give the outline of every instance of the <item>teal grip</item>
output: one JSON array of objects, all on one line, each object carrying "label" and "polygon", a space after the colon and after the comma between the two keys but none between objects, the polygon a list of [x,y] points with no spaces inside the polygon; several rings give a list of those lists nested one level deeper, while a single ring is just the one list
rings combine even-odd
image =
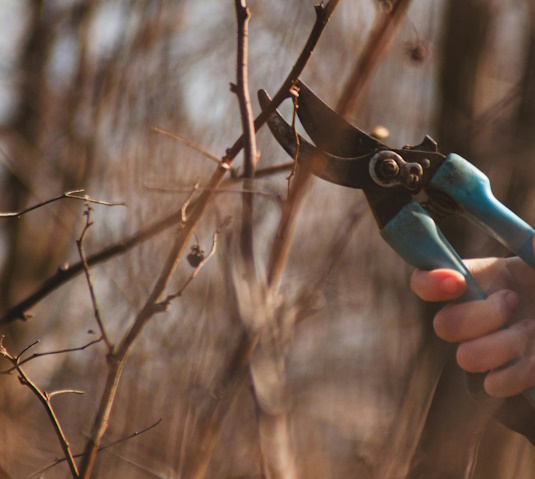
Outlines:
[{"label": "teal grip", "polygon": [[429,186],[447,194],[463,210],[458,212],[483,229],[517,255],[531,267],[535,268],[535,257],[533,243],[535,232],[532,227],[525,222],[497,200],[492,193],[488,177],[470,163],[458,155],[450,154],[432,178]]},{"label": "teal grip", "polygon": [[429,214],[417,202],[411,202],[402,208],[399,213],[382,228],[381,233],[384,240],[403,258],[410,264],[419,269],[428,270],[440,268],[446,268],[456,270],[464,276],[467,286],[466,291],[459,301],[481,300],[487,297],[463,263],[461,259],[443,235]]}]

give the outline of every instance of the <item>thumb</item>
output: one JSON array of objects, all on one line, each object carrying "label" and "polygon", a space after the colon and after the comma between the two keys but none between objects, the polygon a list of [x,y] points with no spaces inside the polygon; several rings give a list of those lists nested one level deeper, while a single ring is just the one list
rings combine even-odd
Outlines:
[{"label": "thumb", "polygon": [[466,288],[466,283],[462,274],[454,270],[446,269],[436,269],[431,271],[415,270],[411,277],[411,288],[415,294],[425,301],[445,301],[457,298],[463,294]]}]

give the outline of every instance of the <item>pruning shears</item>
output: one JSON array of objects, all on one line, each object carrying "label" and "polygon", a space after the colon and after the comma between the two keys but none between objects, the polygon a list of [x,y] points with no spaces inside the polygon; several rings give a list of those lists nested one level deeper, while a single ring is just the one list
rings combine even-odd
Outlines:
[{"label": "pruning shears", "polygon": [[[401,257],[414,267],[427,270],[445,268],[456,270],[465,277],[467,285],[465,293],[458,301],[485,300],[485,294],[434,221],[449,214],[459,214],[485,230],[529,265],[535,269],[535,256],[533,251],[534,229],[493,197],[488,177],[458,154],[443,154],[438,151],[437,143],[427,135],[419,145],[393,149],[349,123],[330,108],[299,80],[296,85],[298,91],[297,102],[297,116],[315,146],[299,136],[276,110],[268,120],[269,128],[280,145],[302,165],[309,165],[314,175],[335,184],[363,190],[380,230],[381,236]],[[535,407],[535,387],[523,393],[531,406]],[[271,99],[262,89],[258,94],[261,107],[265,108]]]}]

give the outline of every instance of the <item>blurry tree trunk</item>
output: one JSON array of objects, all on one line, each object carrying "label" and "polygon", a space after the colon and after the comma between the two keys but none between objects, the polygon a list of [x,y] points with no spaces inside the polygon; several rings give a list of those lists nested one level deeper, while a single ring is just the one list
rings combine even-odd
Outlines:
[{"label": "blurry tree trunk", "polygon": [[[19,211],[27,205],[30,193],[24,177],[19,176],[17,169],[21,167],[18,159],[22,159],[27,168],[33,167],[38,158],[38,147],[45,92],[45,72],[50,42],[50,32],[47,24],[43,17],[44,0],[27,3],[27,7],[29,15],[27,41],[22,50],[19,69],[20,84],[18,108],[10,129],[12,149],[9,154],[14,163],[14,169],[7,172],[2,189],[6,210]],[[0,275],[0,306],[3,310],[8,306],[22,281],[21,259],[25,256],[20,240],[23,221],[10,221],[6,226],[7,245],[6,250],[6,263]]]},{"label": "blurry tree trunk", "polygon": [[[445,20],[440,86],[442,102],[440,106],[438,118],[438,139],[441,151],[458,153],[467,158],[473,163],[477,163],[476,153],[467,134],[475,118],[474,105],[475,90],[479,64],[485,49],[492,12],[492,7],[488,2],[479,0],[449,0]],[[423,478],[464,478],[469,476],[478,442],[478,437],[487,422],[487,417],[468,396],[461,371],[456,364],[455,358],[451,357],[447,363],[437,387],[420,443],[414,457],[411,472],[408,477],[412,479]],[[467,240],[467,235],[453,225],[439,225],[457,251],[463,256],[463,246]],[[432,318],[436,311],[436,305],[425,305],[423,317],[430,336],[434,334],[431,328]]]},{"label": "blurry tree trunk", "polygon": [[530,13],[530,26],[527,41],[523,77],[521,81],[520,98],[517,114],[511,129],[511,138],[512,146],[510,166],[513,170],[506,197],[507,204],[513,211],[518,212],[532,224],[535,219],[535,209],[529,206],[529,196],[534,184],[535,172],[535,138],[533,134],[533,130],[535,123],[535,7],[531,1],[528,6]]},{"label": "blurry tree trunk", "polygon": [[[27,207],[29,202],[68,190],[83,187],[87,177],[87,163],[94,140],[95,123],[89,114],[92,109],[92,72],[87,57],[87,37],[96,2],[79,3],[71,12],[40,0],[27,3],[30,19],[27,25],[26,43],[22,48],[17,71],[20,82],[17,110],[13,118],[4,130],[9,157],[12,162],[11,170],[5,174],[3,191],[5,200],[1,210],[17,211]],[[0,276],[0,308],[5,309],[41,281],[64,261],[64,253],[71,237],[72,223],[77,217],[71,213],[72,204],[65,202],[57,205],[57,215],[49,222],[46,217],[37,222],[34,216],[6,222],[7,252],[5,265]],[[52,61],[52,52],[57,40],[59,27],[64,24],[74,33],[78,55],[74,62],[74,73],[64,94],[54,90],[46,73]]]}]

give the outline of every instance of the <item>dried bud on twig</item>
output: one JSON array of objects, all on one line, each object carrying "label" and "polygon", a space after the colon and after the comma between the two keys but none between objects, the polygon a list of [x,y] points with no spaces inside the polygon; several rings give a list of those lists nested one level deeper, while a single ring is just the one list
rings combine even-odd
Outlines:
[{"label": "dried bud on twig", "polygon": [[204,260],[204,250],[198,244],[194,244],[191,248],[190,252],[187,257],[187,259],[190,265],[194,268],[198,267],[200,263]]}]

